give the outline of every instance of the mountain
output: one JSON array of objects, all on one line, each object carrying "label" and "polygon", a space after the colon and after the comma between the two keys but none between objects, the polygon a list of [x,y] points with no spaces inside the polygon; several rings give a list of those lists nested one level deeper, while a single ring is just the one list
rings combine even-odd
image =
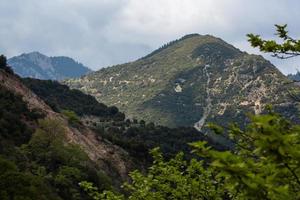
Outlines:
[{"label": "mountain", "polygon": [[295,120],[297,113],[297,102],[291,98],[289,94],[291,90],[299,92],[299,89],[268,61],[261,56],[247,54],[218,38],[208,35],[191,34],[169,43],[148,55],[136,61],[105,68],[76,79],[71,79],[63,82],[73,88],[78,89],[94,96],[100,101],[110,106],[116,106],[130,118],[136,118],[162,125],[173,127],[186,126],[193,126],[199,130],[203,130],[204,125],[208,122],[216,122],[221,125],[228,125],[229,122],[236,121],[244,125],[247,113],[263,113],[266,105],[272,104],[275,110]]},{"label": "mountain", "polygon": [[8,59],[8,63],[16,73],[22,77],[31,77],[33,78],[44,79],[61,80],[67,78],[74,78],[79,77],[88,73],[92,71],[80,63],[76,62],[72,58],[60,56],[61,57],[49,57],[38,52],[31,52],[33,53],[23,54]]}]

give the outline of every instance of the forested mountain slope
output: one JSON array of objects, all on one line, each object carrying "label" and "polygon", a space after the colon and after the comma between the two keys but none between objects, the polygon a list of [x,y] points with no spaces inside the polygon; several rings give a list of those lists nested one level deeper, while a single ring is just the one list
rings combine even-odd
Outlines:
[{"label": "forested mountain slope", "polygon": [[96,184],[103,189],[118,185],[128,178],[128,172],[135,168],[128,153],[121,148],[101,138],[101,136],[85,126],[80,121],[76,124],[72,124],[68,117],[54,111],[42,100],[23,84],[20,78],[14,75],[10,68],[0,66],[0,131],[0,175],[1,179],[0,190],[0,199],[12,198],[43,199],[87,199],[87,196],[83,193],[78,184],[81,181],[88,179]]}]

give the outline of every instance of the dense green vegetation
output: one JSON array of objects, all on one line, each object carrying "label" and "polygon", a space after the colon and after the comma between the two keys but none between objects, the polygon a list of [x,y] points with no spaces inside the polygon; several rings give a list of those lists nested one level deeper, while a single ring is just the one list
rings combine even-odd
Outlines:
[{"label": "dense green vegetation", "polygon": [[46,179],[49,184],[54,188],[56,188],[56,194],[63,199],[84,199],[87,197],[83,195],[78,186],[78,181],[88,179],[100,186],[102,189],[110,187],[111,183],[108,177],[105,176],[101,170],[97,168],[95,164],[90,161],[85,153],[81,150],[79,146],[68,144],[67,146],[64,142],[64,128],[59,121],[51,120],[41,120],[39,123],[39,127],[35,132],[28,144],[22,146],[22,152],[31,162],[27,164],[29,170],[36,175]]},{"label": "dense green vegetation", "polygon": [[[29,111],[26,104],[20,96],[16,95],[0,85],[0,145],[0,153],[3,153],[12,146],[16,145],[19,146],[24,143],[28,142],[33,132],[32,128],[31,128],[24,122],[32,123],[36,120],[43,116],[37,111]],[[6,59],[4,56],[0,56],[0,73],[3,68],[5,71],[10,68],[6,64]]]},{"label": "dense green vegetation", "polygon": [[11,68],[7,65],[7,59],[4,55],[0,55],[0,69],[2,69],[9,73],[12,73],[13,75],[13,72]]},{"label": "dense green vegetation", "polygon": [[0,159],[0,198],[4,200],[19,199],[28,199],[28,200],[32,199],[51,200],[60,199],[43,180],[41,177],[35,176],[30,173],[22,171],[17,167],[15,163],[6,159],[1,156]]},{"label": "dense green vegetation", "polygon": [[63,110],[73,110],[76,114],[81,116],[86,115],[93,115],[104,119],[124,120],[124,114],[119,112],[118,108],[114,107],[115,106],[110,107],[98,102],[94,97],[85,94],[78,90],[70,90],[68,86],[63,85],[56,81],[48,80],[42,80],[27,78],[23,79],[24,84],[28,87],[49,105],[51,106],[53,110],[60,112]]},{"label": "dense green vegetation", "polygon": [[[111,181],[96,165],[89,160],[87,156],[78,146],[64,143],[64,129],[59,121],[51,120],[39,120],[38,127],[27,143],[24,143],[20,146],[10,146],[7,142],[3,144],[5,148],[5,154],[0,154],[0,176],[1,180],[0,187],[0,199],[87,199],[86,195],[80,189],[77,183],[83,180],[88,180],[96,184],[98,188],[106,189],[111,188]],[[10,136],[14,140],[18,140],[19,136]]]},{"label": "dense green vegetation", "polygon": [[62,113],[66,118],[67,116],[68,121],[70,124],[75,126],[76,125],[81,124],[80,119],[76,114],[74,111],[67,110],[63,110]]},{"label": "dense green vegetation", "polygon": [[32,133],[32,129],[26,125],[22,119],[29,121],[34,121],[36,118],[35,114],[29,111],[25,103],[23,102],[21,97],[15,95],[6,89],[0,86],[0,131],[1,129],[0,136],[0,150],[1,152],[5,151],[5,144],[10,143],[13,145],[19,145],[26,142],[30,139]]},{"label": "dense green vegetation", "polygon": [[221,144],[215,143],[202,133],[200,133],[195,129],[191,127],[170,128],[162,126],[156,126],[152,123],[145,123],[145,121],[129,120],[129,119],[123,122],[105,123],[97,123],[94,129],[103,137],[115,144],[122,147],[130,153],[132,157],[136,158],[136,159],[148,162],[152,160],[149,154],[150,150],[156,147],[160,147],[161,150],[165,156],[165,157],[170,158],[174,157],[178,152],[178,150],[182,151],[188,154],[192,150],[187,143],[198,141],[207,141],[213,146],[218,149],[224,149],[225,147]]},{"label": "dense green vegetation", "polygon": [[[236,148],[230,151],[218,151],[213,149],[204,142],[196,142],[192,144],[194,154],[206,159],[206,162],[193,159],[188,162],[183,159],[183,153],[178,154],[175,158],[168,161],[164,160],[162,154],[156,150],[153,151],[154,161],[146,174],[136,171],[131,173],[132,182],[124,184],[124,188],[128,191],[128,196],[116,195],[111,192],[99,193],[92,184],[83,181],[81,185],[94,199],[128,199],[135,200],[198,199],[254,199],[276,199],[280,200],[285,199],[299,199],[300,191],[300,126],[292,123],[278,115],[271,112],[269,114],[251,117],[251,123],[243,130],[233,124],[228,131],[231,139],[237,143]],[[223,133],[222,128],[212,124],[211,127],[218,135]]]}]

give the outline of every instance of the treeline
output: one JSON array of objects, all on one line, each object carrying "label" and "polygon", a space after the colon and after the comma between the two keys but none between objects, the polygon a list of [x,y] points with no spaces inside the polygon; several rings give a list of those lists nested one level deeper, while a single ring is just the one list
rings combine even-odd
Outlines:
[{"label": "treeline", "polygon": [[0,55],[0,69],[2,69],[8,73],[9,73],[13,74],[13,70],[7,65],[7,59],[4,55]]},{"label": "treeline", "polygon": [[126,121],[112,122],[104,122],[90,123],[90,125],[100,136],[105,138],[112,142],[112,143],[122,147],[129,152],[131,156],[146,163],[153,161],[151,155],[149,154],[150,150],[156,147],[159,147],[166,158],[170,158],[175,156],[180,150],[186,153],[186,158],[190,159],[191,157],[189,153],[191,150],[189,143],[197,141],[207,141],[215,148],[220,150],[226,148],[221,144],[217,144],[202,133],[198,132],[197,130],[192,127],[188,127],[170,128],[162,126],[157,126],[153,123],[147,123],[142,120],[139,121],[135,119],[132,120],[128,119]]},{"label": "treeline", "polygon": [[300,73],[298,70],[297,73],[293,74],[288,74],[287,76],[290,80],[297,81],[297,82],[300,81]]},{"label": "treeline", "polygon": [[165,44],[152,52],[149,54],[141,58],[142,59],[150,58],[152,56],[171,46],[181,41],[192,37],[199,36],[199,34],[190,34],[186,35],[179,39],[174,40]]},{"label": "treeline", "polygon": [[51,80],[41,80],[29,78],[24,78],[23,83],[28,87],[51,107],[54,111],[59,112],[66,110],[70,110],[74,111],[77,115],[81,116],[86,115],[93,115],[103,119],[103,120],[108,119],[108,120],[112,119],[117,121],[124,120],[125,116],[123,113],[119,112],[118,108],[114,106],[110,107],[98,102],[95,98],[90,95],[85,94],[79,90],[71,89],[68,86],[60,84],[59,82]]}]

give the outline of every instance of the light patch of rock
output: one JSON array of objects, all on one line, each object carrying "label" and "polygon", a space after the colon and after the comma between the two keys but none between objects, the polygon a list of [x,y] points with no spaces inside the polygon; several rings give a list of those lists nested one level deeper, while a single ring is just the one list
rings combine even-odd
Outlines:
[{"label": "light patch of rock", "polygon": [[151,78],[147,79],[152,83],[153,83],[157,80],[152,78]]},{"label": "light patch of rock", "polygon": [[254,108],[255,114],[260,114],[262,112],[262,108],[261,103],[259,98],[258,100],[256,100],[254,104],[256,106]]},{"label": "light patch of rock", "polygon": [[244,106],[246,106],[250,104],[250,102],[248,101],[242,101],[242,103],[241,101],[239,105]]},{"label": "light patch of rock", "polygon": [[124,84],[128,84],[132,82],[133,81],[121,80],[123,81],[119,81],[119,84],[126,83]]},{"label": "light patch of rock", "polygon": [[178,83],[174,89],[176,91],[174,92],[181,93],[183,89],[182,88]]},{"label": "light patch of rock", "polygon": [[228,105],[230,104],[227,103],[221,103],[220,105],[220,109],[217,114],[219,115],[223,115],[224,114],[226,110]]}]

